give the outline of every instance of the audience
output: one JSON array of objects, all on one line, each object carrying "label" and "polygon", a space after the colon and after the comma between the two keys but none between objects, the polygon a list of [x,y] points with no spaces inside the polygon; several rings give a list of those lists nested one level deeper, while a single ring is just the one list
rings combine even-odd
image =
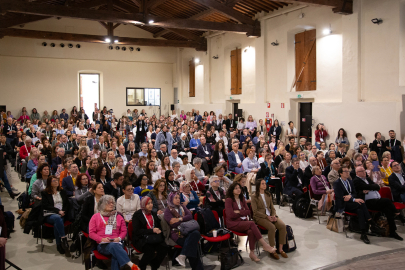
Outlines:
[{"label": "audience", "polygon": [[132,220],[134,213],[140,209],[140,200],[138,195],[134,193],[134,189],[131,183],[127,181],[123,181],[122,188],[124,195],[118,198],[116,202],[117,206],[117,211],[123,215],[125,221],[128,223]]},{"label": "audience", "polygon": [[390,168],[391,168],[393,172],[388,178],[389,185],[391,189],[392,194],[394,202],[405,202],[405,176],[403,171],[401,171],[401,168],[398,162],[394,161],[393,161]]},{"label": "audience", "polygon": [[152,199],[153,205],[152,212],[157,213],[155,214],[159,215],[163,214],[167,206],[167,184],[164,179],[160,179],[156,181],[153,190],[147,195]]},{"label": "audience", "polygon": [[146,174],[141,174],[138,178],[136,183],[135,185],[134,194],[137,194],[141,200],[143,198],[141,197],[148,195],[148,193],[154,188],[148,184],[150,181]]}]

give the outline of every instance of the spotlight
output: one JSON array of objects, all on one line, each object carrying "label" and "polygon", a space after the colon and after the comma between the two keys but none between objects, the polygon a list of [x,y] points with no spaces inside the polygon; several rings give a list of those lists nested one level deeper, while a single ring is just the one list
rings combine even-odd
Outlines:
[{"label": "spotlight", "polygon": [[133,47],[129,47],[129,49],[131,52],[135,49]]},{"label": "spotlight", "polygon": [[111,41],[110,38],[105,38],[105,42],[108,43],[112,42]]},{"label": "spotlight", "polygon": [[199,62],[201,61],[197,58],[193,61],[197,64],[201,63]]},{"label": "spotlight", "polygon": [[51,43],[50,45],[51,47],[55,47],[55,43]]},{"label": "spotlight", "polygon": [[125,51],[126,51],[126,47],[122,47],[122,50]]},{"label": "spotlight", "polygon": [[136,47],[136,51],[138,51],[138,52],[142,50],[138,47],[137,49]]},{"label": "spotlight", "polygon": [[272,46],[278,46],[279,44],[277,40],[276,41],[271,43]]},{"label": "spotlight", "polygon": [[377,24],[378,25],[384,22],[383,21],[382,19],[375,18],[371,20],[373,24]]},{"label": "spotlight", "polygon": [[329,27],[329,29],[324,29],[323,32],[324,35],[329,35],[333,32],[332,31]]},{"label": "spotlight", "polygon": [[150,21],[147,23],[152,24],[154,23],[154,20],[148,20]]},{"label": "spotlight", "polygon": [[70,48],[73,48],[73,44],[68,44],[69,49]]},{"label": "spotlight", "polygon": [[115,47],[117,51],[118,50],[121,48],[118,46]]},{"label": "spotlight", "polygon": [[217,54],[216,56],[211,57],[214,59],[218,59],[219,58]]},{"label": "spotlight", "polygon": [[113,46],[110,45],[108,48],[109,50],[113,50]]},{"label": "spotlight", "polygon": [[82,47],[80,46],[82,45],[78,44],[77,43],[76,48],[80,49]]},{"label": "spotlight", "polygon": [[61,42],[60,47],[64,48],[66,46],[62,43]]},{"label": "spotlight", "polygon": [[43,41],[42,46],[46,47],[48,45],[46,44],[48,43],[44,42]]},{"label": "spotlight", "polygon": [[120,42],[116,39],[115,41],[114,39],[114,43],[117,43]]}]

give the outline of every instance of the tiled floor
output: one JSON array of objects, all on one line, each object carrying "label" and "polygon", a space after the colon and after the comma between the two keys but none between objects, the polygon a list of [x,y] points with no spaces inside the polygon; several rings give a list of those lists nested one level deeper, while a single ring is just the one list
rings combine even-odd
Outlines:
[{"label": "tiled floor", "polygon": [[[255,263],[249,259],[244,247],[245,239],[241,238],[240,247],[245,263],[240,269],[250,269],[254,267],[257,269],[297,269],[302,270],[313,269],[352,258],[378,252],[396,249],[405,247],[405,242],[401,242],[390,238],[384,238],[370,237],[371,244],[367,245],[359,240],[359,235],[348,233],[353,239],[347,239],[343,233],[340,234],[327,230],[324,222],[319,225],[317,219],[313,218],[304,220],[295,217],[294,214],[290,213],[288,207],[283,207],[279,210],[277,205],[277,214],[284,222],[293,228],[297,245],[297,251],[288,254],[289,258],[276,261],[272,259],[264,252],[261,253],[261,262]],[[35,239],[30,235],[25,235],[20,228],[17,220],[16,222],[16,231],[9,240],[6,247],[6,258],[25,270],[35,270],[39,269],[48,270],[61,270],[84,269],[80,259],[72,260],[60,255],[56,250],[55,244],[50,244],[45,241],[45,245],[44,252],[40,252]],[[17,200],[12,201],[6,192],[1,192],[0,196],[6,210],[13,211],[17,210]],[[216,254],[204,257],[204,264],[217,265],[215,269],[220,269]],[[25,184],[20,182],[17,178],[17,176],[13,171],[13,177],[12,184],[21,191],[25,189]],[[405,238],[405,227],[398,223],[398,233]],[[321,217],[321,221],[326,221],[326,217]]]}]

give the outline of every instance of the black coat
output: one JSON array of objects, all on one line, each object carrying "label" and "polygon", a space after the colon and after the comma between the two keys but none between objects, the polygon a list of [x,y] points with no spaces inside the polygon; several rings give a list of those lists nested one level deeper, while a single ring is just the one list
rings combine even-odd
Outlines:
[{"label": "black coat", "polygon": [[[144,120],[137,120],[136,123],[137,128],[136,132],[136,136],[145,136],[148,127]],[[140,130],[141,128],[142,126],[142,130]]]},{"label": "black coat", "polygon": [[[379,158],[380,159],[381,159],[383,152],[386,151],[385,142],[382,140],[381,139],[379,143],[377,142],[379,141],[375,140],[371,143],[370,147],[370,151],[375,151],[377,154]],[[381,146],[379,147],[376,145],[380,144]]]},{"label": "black coat", "polygon": [[368,183],[367,185],[361,178],[360,178],[356,176],[353,181],[353,183],[358,193],[359,198],[365,201],[365,194],[362,192],[365,190],[374,191],[378,191],[380,190],[380,186],[379,185],[374,183],[371,179],[367,178],[366,179]]},{"label": "black coat", "polygon": [[104,185],[104,191],[106,195],[112,195],[115,199],[116,201],[121,195],[122,197],[123,193],[121,186],[116,185],[117,187],[118,188],[114,188],[111,183],[115,180],[111,180],[113,181],[110,181]]},{"label": "black coat", "polygon": [[303,183],[305,183],[306,185],[310,184],[310,180],[313,176],[312,172],[312,168],[309,164],[305,169],[303,173],[303,178],[304,176]]},{"label": "black coat", "polygon": [[[395,173],[392,173],[388,178],[389,183],[394,201],[395,202],[402,202],[402,200],[400,194],[401,194],[405,193],[405,185],[401,185],[401,183],[399,179]],[[404,179],[405,179],[405,175],[403,174],[402,174]]]},{"label": "black coat", "polygon": [[233,127],[231,128],[236,129],[237,125],[235,120],[233,119],[228,119],[225,121],[227,130],[229,130],[231,127],[231,122],[233,125]]},{"label": "black coat", "polygon": [[[346,209],[345,208],[346,203],[344,200],[343,196],[350,195],[348,191],[346,189],[340,178],[338,180],[334,182],[333,186],[335,194],[335,198],[336,208],[334,208],[338,211]],[[346,181],[348,182],[350,186],[349,191],[351,190],[351,194],[352,198],[357,198],[357,193],[354,185],[352,180],[347,179]]]},{"label": "black coat", "polygon": [[304,186],[304,179],[303,172],[299,167],[298,170],[295,170],[293,166],[290,166],[286,168],[286,177],[284,186],[284,193],[290,196],[291,196],[293,192],[293,188],[299,188],[300,184],[298,180],[298,176],[300,178],[303,184],[301,187]]},{"label": "black coat", "polygon": [[95,201],[95,197],[96,196],[92,195],[86,198],[82,207],[82,212],[81,225],[81,230],[88,232],[89,223],[91,218],[94,214]]},{"label": "black coat", "polygon": [[[147,222],[145,218],[141,209],[135,212],[132,219],[133,232],[132,233],[132,240],[131,238],[132,243],[137,250],[142,251],[143,248],[146,243],[146,240],[145,236],[148,235],[154,234],[153,229],[147,229]],[[154,220],[154,228],[159,228],[162,232],[162,226],[161,228],[160,219],[157,217],[156,213],[152,212],[152,216]],[[162,238],[163,240],[163,235]],[[163,241],[162,244],[164,243]]]},{"label": "black coat", "polygon": [[277,142],[278,141],[281,134],[282,130],[280,126],[277,126],[277,127],[273,125],[274,126],[271,126],[269,134],[269,138],[272,134],[273,137],[274,135],[273,136],[275,130],[276,133],[276,144]]},{"label": "black coat", "polygon": [[[219,162],[219,153],[218,151],[214,151],[213,154],[212,162],[213,166],[214,169],[218,164]],[[226,153],[224,154],[223,155],[223,159],[226,161],[228,161],[228,157]]]},{"label": "black coat", "polygon": [[[45,190],[41,192],[42,196],[42,206],[44,211],[53,212],[51,213],[59,214],[59,209],[54,207],[54,202],[52,194],[48,194]],[[67,215],[69,210],[69,204],[68,197],[65,191],[66,190],[61,189],[60,193],[62,200],[62,211],[66,212],[65,213],[65,215]]]}]

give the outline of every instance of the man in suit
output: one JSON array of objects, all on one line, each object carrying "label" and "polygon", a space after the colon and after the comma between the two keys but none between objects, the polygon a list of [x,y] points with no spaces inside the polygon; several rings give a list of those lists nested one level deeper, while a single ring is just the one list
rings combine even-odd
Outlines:
[{"label": "man in suit", "polygon": [[405,176],[404,172],[401,172],[401,167],[397,161],[393,161],[390,166],[393,172],[388,178],[390,188],[391,188],[392,195],[395,202],[405,202]]},{"label": "man in suit", "polygon": [[129,155],[125,154],[125,147],[122,145],[118,147],[118,152],[119,152],[117,156],[115,157],[121,157],[123,159],[124,165],[124,167],[127,163],[131,161],[131,157]]},{"label": "man in suit", "polygon": [[157,156],[161,161],[164,156],[169,156],[168,151],[167,153],[167,148],[166,144],[162,144],[161,143],[160,148],[159,150],[156,150]]},{"label": "man in suit", "polygon": [[228,119],[226,121],[226,126],[228,131],[232,131],[236,130],[237,125],[235,120],[233,118],[232,120],[232,115],[231,112],[228,116]]},{"label": "man in suit", "polygon": [[202,162],[202,167],[206,175],[209,174],[210,174],[210,168],[208,164],[208,162],[212,160],[213,155],[213,151],[211,145],[208,143],[206,143],[206,139],[205,136],[201,136],[200,139],[201,144],[197,147],[197,157],[201,158]]},{"label": "man in suit", "polygon": [[358,196],[352,180],[349,180],[350,170],[346,167],[341,167],[338,172],[340,177],[333,185],[335,193],[335,208],[338,213],[337,217],[339,217],[344,211],[357,214],[360,229],[361,229],[361,239],[364,243],[369,244],[370,242],[367,236],[368,228],[367,223],[371,226],[373,231],[380,231],[381,229],[372,219],[368,211],[368,209],[363,199],[357,198]]},{"label": "man in suit", "polygon": [[331,166],[331,170],[328,175],[327,178],[331,186],[333,186],[334,182],[340,178],[338,171],[340,168],[340,163],[338,159],[336,159],[332,161]]},{"label": "man in suit", "polygon": [[119,172],[116,172],[114,175],[113,180],[105,184],[104,188],[105,194],[110,195],[112,195],[115,199],[116,200],[123,195],[122,186],[122,185],[124,178],[123,174]]},{"label": "man in suit", "polygon": [[52,160],[52,174],[54,175],[56,172],[59,164],[60,165],[62,162],[62,160],[65,155],[65,151],[64,148],[59,148],[58,151],[57,156],[53,159]]},{"label": "man in suit", "polygon": [[71,150],[73,146],[71,142],[68,141],[67,136],[63,134],[61,137],[61,143],[59,144],[59,148],[61,148],[65,149],[65,154],[71,154]]},{"label": "man in suit", "polygon": [[401,145],[401,141],[396,139],[396,134],[394,130],[390,130],[389,133],[389,138],[390,139],[385,141],[385,146],[387,150],[391,152],[391,157],[398,162],[401,162],[402,160],[402,155],[401,150],[402,146]]},{"label": "man in suit", "polygon": [[304,178],[303,171],[300,169],[299,164],[299,159],[293,157],[292,161],[292,165],[286,168],[286,177],[283,192],[294,199],[298,198],[303,195],[303,193],[302,189],[304,186],[303,180]]},{"label": "man in suit", "polygon": [[90,149],[91,152],[92,150],[94,145],[99,143],[99,142],[96,137],[96,133],[89,131],[90,134],[89,135],[90,138],[87,140],[87,144]]},{"label": "man in suit", "polygon": [[195,118],[194,116],[194,120],[196,123],[200,123],[198,122],[202,121],[202,116],[200,114],[198,109],[196,112]]},{"label": "man in suit", "polygon": [[67,122],[69,117],[69,115],[67,114],[65,109],[62,109],[62,114],[61,112],[60,117],[61,121],[63,118],[65,122]]},{"label": "man in suit", "polygon": [[239,173],[243,173],[242,164],[244,157],[243,159],[243,155],[239,150],[238,152],[239,144],[236,140],[232,145],[232,151],[228,154],[229,166],[229,170],[233,172]]},{"label": "man in suit", "polygon": [[145,136],[147,131],[147,125],[145,121],[144,120],[144,116],[140,115],[137,120],[135,125],[136,127],[135,142],[135,146],[138,147],[139,147],[140,143],[146,142]]},{"label": "man in suit", "polygon": [[70,175],[62,179],[62,187],[65,191],[68,197],[70,197],[74,196],[75,185],[77,177],[79,171],[78,167],[76,163],[71,163],[68,169],[70,173]]},{"label": "man in suit", "polygon": [[310,183],[310,179],[313,177],[312,170],[314,166],[317,166],[317,162],[315,157],[310,157],[309,160],[309,164],[305,169],[303,173],[303,180],[304,186],[308,186]]},{"label": "man in suit", "polygon": [[131,133],[129,134],[128,135],[128,139],[124,141],[126,142],[123,143],[125,149],[128,149],[128,146],[130,142],[134,142],[137,149],[138,145],[137,146],[134,139],[134,135]]},{"label": "man in suit", "polygon": [[101,114],[99,109],[96,109],[92,116],[93,120],[96,124],[104,123],[104,116],[102,113]]},{"label": "man in suit", "polygon": [[380,186],[374,183],[371,179],[367,178],[366,172],[363,166],[356,167],[356,176],[353,181],[354,186],[358,194],[359,198],[365,201],[367,208],[375,211],[379,211],[383,213],[386,217],[389,225],[390,237],[401,241],[404,239],[396,233],[395,217],[398,215],[403,223],[405,220],[390,199],[386,198],[382,198],[378,191],[380,190]]},{"label": "man in suit", "polygon": [[173,139],[171,134],[168,130],[166,125],[162,125],[162,129],[159,133],[156,138],[155,144],[154,146],[156,150],[159,150],[161,144],[165,144],[167,147],[168,152],[170,152],[172,148]]}]

